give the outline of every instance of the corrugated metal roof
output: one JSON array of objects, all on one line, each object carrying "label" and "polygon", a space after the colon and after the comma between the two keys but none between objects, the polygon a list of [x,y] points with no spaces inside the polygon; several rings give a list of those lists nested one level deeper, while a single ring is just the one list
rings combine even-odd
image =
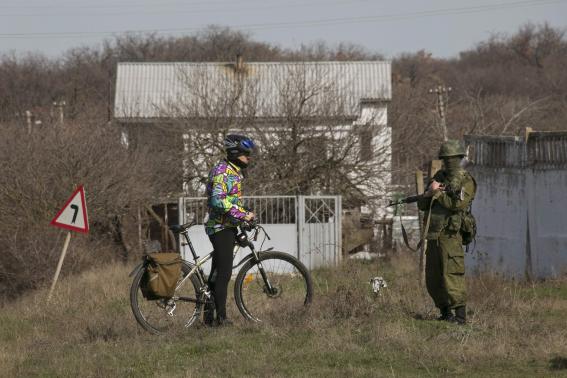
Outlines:
[{"label": "corrugated metal roof", "polygon": [[[298,107],[298,94],[303,93],[308,99],[303,105],[303,114],[315,116],[332,116],[355,117],[359,114],[361,101],[391,100],[391,62],[372,61],[368,62],[294,62],[272,63],[246,63],[243,70],[237,71],[233,63],[118,63],[114,112],[115,118],[125,120],[185,116],[205,117],[215,115],[253,115],[261,117],[281,117]],[[227,100],[238,97],[234,107],[227,106]]]},{"label": "corrugated metal roof", "polygon": [[511,168],[560,169],[567,168],[567,132],[531,132],[526,143],[524,138],[519,137],[493,136],[465,136],[466,145],[469,146],[469,159],[476,166]]}]

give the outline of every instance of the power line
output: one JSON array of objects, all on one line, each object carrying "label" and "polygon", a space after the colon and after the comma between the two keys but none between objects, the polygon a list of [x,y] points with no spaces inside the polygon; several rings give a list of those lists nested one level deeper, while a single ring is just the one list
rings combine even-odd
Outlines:
[{"label": "power line", "polygon": [[[165,1],[167,0],[159,1],[160,0],[146,2],[135,0],[131,1],[111,1],[107,2],[99,1],[95,4],[88,4],[77,2],[53,2],[46,4],[45,2],[41,2],[38,4],[6,4],[0,5],[0,9],[42,9],[59,7],[74,8],[112,8],[135,7],[140,7],[166,5],[188,5],[192,6],[197,5],[218,5],[229,4],[233,5],[235,1],[211,1],[203,0],[191,1],[175,0]],[[266,1],[260,0],[243,0],[246,2],[260,2],[264,3]]]},{"label": "power line", "polygon": [[[228,27],[239,30],[247,31],[273,29],[284,29],[302,27],[311,27],[337,25],[355,23],[384,22],[427,17],[480,13],[497,10],[502,10],[562,3],[566,2],[567,0],[525,0],[512,2],[464,7],[400,13],[374,16],[363,16],[325,19],[290,22],[263,23],[255,24],[228,25]],[[153,33],[157,34],[191,32],[202,30],[204,25],[198,27],[184,28],[154,29],[125,30],[117,31],[85,32],[78,31],[70,32],[13,33],[0,33],[0,38],[67,38],[113,36],[127,33],[138,34],[144,34]]]},{"label": "power line", "polygon": [[[302,1],[285,2],[269,5],[264,1],[252,8],[243,8],[242,5],[249,6],[253,4],[257,4],[259,0],[250,0],[246,1],[240,1],[237,8],[234,1],[228,2],[208,2],[186,3],[181,4],[177,3],[142,4],[138,3],[129,5],[128,4],[88,5],[84,4],[64,5],[65,9],[77,10],[78,11],[108,9],[128,9],[116,12],[98,12],[94,13],[90,12],[86,15],[93,16],[99,16],[136,14],[177,13],[216,13],[242,11],[247,11],[284,8],[301,6],[302,7],[308,7],[324,5],[326,6],[337,5],[348,5],[359,2],[368,2],[373,0],[339,0],[331,1],[321,0],[317,1],[312,0],[308,2]],[[70,12],[62,12],[58,10],[56,6],[51,6],[41,5],[27,8],[39,8],[42,13],[10,13],[0,14],[0,17],[20,17],[76,15],[84,15],[84,13]],[[132,8],[142,8],[147,11],[128,10]],[[197,9],[199,5],[205,5],[209,8]],[[147,8],[154,8],[152,7],[162,8],[148,11]],[[13,7],[0,6],[0,10]],[[51,10],[55,13],[45,13],[45,10]],[[193,9],[183,9],[190,6]],[[210,8],[211,5],[217,8]]]}]

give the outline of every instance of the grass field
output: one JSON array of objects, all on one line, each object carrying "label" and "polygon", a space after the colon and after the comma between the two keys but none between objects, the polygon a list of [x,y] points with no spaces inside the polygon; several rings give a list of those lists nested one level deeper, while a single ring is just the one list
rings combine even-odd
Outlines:
[{"label": "grass field", "polygon": [[[242,321],[233,303],[229,311],[236,324],[231,328],[209,329],[198,325],[181,334],[155,337],[142,331],[132,316],[128,300],[130,280],[127,275],[134,265],[110,265],[59,282],[57,294],[48,306],[45,300],[46,290],[32,293],[0,309],[0,376],[84,377],[303,376],[329,377],[342,376],[487,376],[502,377],[567,376],[567,277],[533,284],[521,283],[490,276],[468,278],[470,325],[458,326],[434,320],[437,314],[425,292],[418,284],[416,262],[403,254],[386,261],[344,263],[340,268],[313,272],[316,298],[307,316],[281,319],[274,324],[253,324]],[[369,278],[378,275],[385,276],[389,286],[380,297],[375,297],[368,282]]]}]

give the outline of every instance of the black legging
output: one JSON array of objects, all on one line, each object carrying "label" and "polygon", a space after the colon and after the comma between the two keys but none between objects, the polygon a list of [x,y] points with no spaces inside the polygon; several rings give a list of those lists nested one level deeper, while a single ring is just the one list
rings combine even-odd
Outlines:
[{"label": "black legging", "polygon": [[236,235],[236,228],[227,228],[208,236],[209,237],[214,249],[212,257],[212,264],[208,282],[213,293],[216,308],[217,318],[226,319],[226,305],[228,284],[230,280],[232,272],[233,257],[233,253]]}]

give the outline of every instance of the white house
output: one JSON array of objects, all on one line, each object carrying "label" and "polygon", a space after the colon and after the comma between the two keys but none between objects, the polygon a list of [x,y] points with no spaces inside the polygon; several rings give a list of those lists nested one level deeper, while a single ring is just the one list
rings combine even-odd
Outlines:
[{"label": "white house", "polygon": [[[198,189],[195,178],[204,177],[209,165],[205,162],[212,145],[200,150],[195,135],[207,135],[210,140],[219,140],[223,132],[246,129],[262,134],[264,143],[277,143],[282,138],[291,136],[299,118],[303,132],[308,129],[310,141],[319,138],[332,139],[336,145],[356,138],[358,159],[345,174],[355,183],[356,188],[368,198],[369,208],[379,217],[385,216],[382,207],[391,182],[391,130],[387,122],[387,107],[392,95],[390,62],[382,61],[338,62],[270,62],[244,63],[239,56],[235,62],[217,63],[118,63],[114,111],[115,120],[123,127],[125,140],[129,143],[142,143],[143,135],[151,130],[162,132],[168,128],[179,128],[179,147],[190,151],[203,151],[201,164],[194,164],[191,168],[193,183],[184,182],[185,192]],[[312,144],[303,144],[303,148],[314,148]],[[321,152],[322,159],[331,152]]]}]

